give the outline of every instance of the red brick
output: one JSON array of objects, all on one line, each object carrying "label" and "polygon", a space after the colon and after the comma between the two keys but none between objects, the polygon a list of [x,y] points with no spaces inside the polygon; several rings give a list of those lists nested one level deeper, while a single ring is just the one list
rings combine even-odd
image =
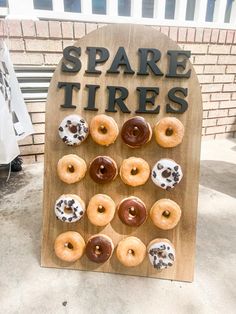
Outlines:
[{"label": "red brick", "polygon": [[26,50],[29,51],[36,51],[55,52],[61,52],[62,50],[62,42],[59,40],[54,40],[46,39],[48,40],[36,39],[27,39],[25,40]]},{"label": "red brick", "polygon": [[214,126],[212,127],[207,127],[206,130],[206,134],[213,134],[226,132],[225,131],[226,126]]},{"label": "red brick", "polygon": [[22,37],[22,33],[21,22],[18,20],[7,20],[8,35],[11,37]]},{"label": "red brick", "polygon": [[235,92],[236,90],[236,84],[234,83],[230,84],[224,84],[223,89],[223,91],[230,92]]},{"label": "red brick", "polygon": [[37,21],[35,22],[36,30],[36,36],[42,38],[48,38],[49,36],[49,32],[48,21]]},{"label": "red brick", "polygon": [[187,28],[181,28],[181,26],[178,30],[178,42],[186,42],[187,32]]},{"label": "red brick", "polygon": [[202,138],[203,141],[212,140],[216,137],[215,136],[214,134],[210,135],[204,135]]},{"label": "red brick", "polygon": [[97,29],[97,24],[93,23],[86,23],[86,34],[87,34]]},{"label": "red brick", "polygon": [[235,31],[231,30],[229,30],[227,31],[226,42],[227,44],[232,43],[233,43],[234,38],[235,34]]},{"label": "red brick", "polygon": [[27,104],[26,102],[28,112],[30,113],[33,112],[45,112],[45,102],[28,102]]},{"label": "red brick", "polygon": [[202,42],[203,40],[203,30],[204,32],[203,28],[198,28],[196,29],[195,42]]},{"label": "red brick", "polygon": [[21,155],[31,155],[35,154],[44,153],[44,145],[42,144],[38,144],[40,145],[34,145],[20,146],[20,151]]},{"label": "red brick", "polygon": [[188,28],[187,31],[187,42],[194,42],[195,40],[195,28]]},{"label": "red brick", "polygon": [[208,74],[216,73],[221,74],[225,73],[226,66],[224,65],[205,65],[204,69],[204,73],[210,73]]},{"label": "red brick", "polygon": [[22,38],[10,38],[8,42],[8,47],[10,51],[23,51],[25,50],[24,41]]},{"label": "red brick", "polygon": [[21,146],[33,144],[33,140],[32,135],[28,135],[30,136],[27,136],[23,139],[18,141],[18,144]]},{"label": "red brick", "polygon": [[229,64],[233,65],[236,64],[236,55],[229,55],[225,56],[219,56],[218,60],[218,64]]},{"label": "red brick", "polygon": [[203,108],[204,110],[209,109],[210,109],[209,114],[208,114],[209,116],[211,111],[212,113],[212,109],[217,109],[219,106],[219,102],[216,102],[210,101],[208,102],[204,102],[203,104]]},{"label": "red brick", "polygon": [[37,156],[33,155],[25,155],[27,156],[22,156],[23,162],[23,164],[30,164],[35,163],[36,159],[34,158]]},{"label": "red brick", "polygon": [[220,43],[225,43],[226,39],[227,31],[226,30],[222,30],[221,28],[218,41]]},{"label": "red brick", "polygon": [[231,132],[236,131],[236,124],[232,124],[234,125],[230,125],[226,126],[226,132]]},{"label": "red brick", "polygon": [[236,117],[221,117],[223,118],[218,118],[217,123],[217,125],[223,125],[230,124],[234,124],[236,119],[234,118]]},{"label": "red brick", "polygon": [[45,124],[34,124],[35,135],[36,134],[45,133]]},{"label": "red brick", "polygon": [[218,42],[219,30],[220,29],[213,29],[212,32],[210,42],[213,43],[217,43]]},{"label": "red brick", "polygon": [[171,39],[177,42],[178,38],[178,28],[176,27],[170,27],[169,36]]},{"label": "red brick", "polygon": [[167,36],[169,36],[169,27],[165,26],[161,26],[161,32]]},{"label": "red brick", "polygon": [[194,69],[197,74],[202,74],[204,70],[204,66],[202,65],[194,65]]},{"label": "red brick", "polygon": [[32,123],[44,123],[45,121],[45,114],[43,113],[32,113],[31,116]]},{"label": "red brick", "polygon": [[61,23],[62,29],[62,34],[63,38],[72,38],[74,37],[73,32],[73,23],[71,22],[63,22]]},{"label": "red brick", "polygon": [[35,25],[34,21],[30,20],[22,20],[22,26],[23,36],[26,37],[35,37],[36,33],[35,35]]},{"label": "red brick", "polygon": [[49,21],[49,32],[50,38],[60,38],[62,37],[61,28],[61,23],[57,21]]},{"label": "red brick", "polygon": [[210,29],[204,29],[203,38],[203,42],[209,43],[211,38],[211,34],[212,30]]},{"label": "red brick", "polygon": [[222,86],[224,85],[220,84],[205,84],[203,85],[202,86],[202,93],[205,93],[203,92],[207,93],[220,92],[222,91]]},{"label": "red brick", "polygon": [[236,108],[232,108],[234,109],[229,109],[228,116],[236,116]]},{"label": "red brick", "polygon": [[226,101],[221,101],[220,104],[220,108],[235,108],[236,106],[236,101],[234,101],[229,99]]},{"label": "red brick", "polygon": [[233,137],[233,133],[229,132],[228,133],[224,133],[218,134],[215,135],[215,139],[222,139],[229,138]]},{"label": "red brick", "polygon": [[211,94],[211,100],[214,101],[229,100],[231,96],[231,94],[229,93],[213,93],[215,94]]},{"label": "red brick", "polygon": [[61,53],[55,54],[57,53],[46,53],[48,54],[44,54],[45,65],[57,65],[60,61],[62,59],[62,55]]},{"label": "red brick", "polygon": [[214,55],[198,55],[200,56],[195,56],[194,60],[194,64],[216,64],[217,62],[217,60],[218,56]]},{"label": "red brick", "polygon": [[38,53],[24,53],[12,52],[10,53],[12,60],[13,64],[18,65],[18,64],[20,65],[24,64],[25,65],[42,65],[44,64],[43,55]]},{"label": "red brick", "polygon": [[228,74],[229,75],[225,74],[224,74],[222,75],[215,75],[214,78],[214,82],[227,82],[229,83],[234,82],[234,75]]},{"label": "red brick", "polygon": [[215,119],[205,119],[204,121],[203,119],[203,124],[201,124],[205,127],[214,126],[216,126],[216,124],[217,120]]},{"label": "red brick", "polygon": [[191,50],[192,54],[197,54],[195,55],[201,54],[205,54],[207,53],[208,45],[206,44],[184,44],[184,49],[187,50]]},{"label": "red brick", "polygon": [[228,109],[220,109],[216,110],[210,110],[208,114],[208,117],[211,118],[224,117],[228,115]]},{"label": "red brick", "polygon": [[36,157],[36,161],[39,162],[44,162],[44,154],[37,154]]},{"label": "red brick", "polygon": [[208,53],[211,54],[222,54],[226,55],[230,53],[230,46],[222,45],[211,45],[210,44]]},{"label": "red brick", "polygon": [[198,79],[200,83],[200,84],[209,83],[213,83],[214,76],[212,75],[198,75]]},{"label": "red brick", "polygon": [[34,144],[44,144],[45,140],[45,135],[43,134],[38,134],[33,136]]},{"label": "red brick", "polygon": [[78,39],[84,36],[85,36],[85,23],[79,23],[75,22],[74,25],[74,35],[75,39]]}]

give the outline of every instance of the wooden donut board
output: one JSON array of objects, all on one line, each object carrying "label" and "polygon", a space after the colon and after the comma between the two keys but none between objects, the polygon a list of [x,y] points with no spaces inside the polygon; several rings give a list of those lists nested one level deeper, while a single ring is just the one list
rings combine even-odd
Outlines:
[{"label": "wooden donut board", "polygon": [[[149,75],[133,75],[121,73],[117,74],[109,74],[105,72],[110,66],[118,47],[125,47],[132,69],[138,72],[138,48],[142,47],[159,49],[162,55],[158,65],[166,75],[169,62],[167,50],[180,50],[177,44],[161,33],[150,27],[134,25],[111,25],[97,30],[87,35],[73,45],[81,48],[81,70],[77,73],[67,73],[61,71],[61,61],[56,69],[50,84],[48,95],[46,110],[45,168],[44,173],[44,199],[41,265],[47,267],[51,267],[123,274],[184,281],[192,281],[194,274],[195,244],[199,174],[199,169],[202,111],[202,105],[200,87],[194,69],[188,60],[185,72],[191,68],[191,78],[171,78],[156,76],[149,70]],[[182,144],[175,148],[167,149],[158,146],[153,135],[149,143],[138,149],[129,148],[122,141],[120,135],[114,144],[107,147],[100,146],[93,142],[90,136],[80,146],[70,147],[64,144],[58,136],[58,127],[63,118],[70,114],[78,114],[84,117],[89,123],[96,114],[105,113],[114,118],[120,129],[125,121],[130,117],[141,114],[134,114],[138,106],[138,93],[135,89],[139,86],[145,86],[160,87],[160,92],[155,101],[155,105],[160,104],[160,114],[143,114],[143,117],[153,126],[162,118],[168,116],[174,116],[181,120],[185,127],[185,134]],[[133,195],[142,199],[149,210],[156,200],[163,198],[170,198],[179,204],[182,210],[182,217],[177,227],[169,231],[163,231],[154,226],[149,217],[143,226],[137,228],[129,227],[120,222],[116,212],[115,218],[105,227],[97,227],[91,224],[85,214],[81,221],[71,224],[62,222],[56,219],[54,212],[54,205],[57,198],[62,194],[77,194],[84,200],[87,205],[91,197],[98,193],[109,194],[117,205],[122,199]],[[75,263],[69,264],[58,259],[54,252],[54,240],[61,233],[70,230],[78,231],[84,238],[86,242],[91,235],[102,233],[110,236],[116,246],[121,239],[131,235],[140,238],[146,245],[155,238],[166,238],[173,242],[176,250],[176,262],[171,268],[159,271],[153,268],[147,256],[141,265],[133,268],[124,267],[117,259],[115,252],[109,261],[103,264],[97,264],[89,261],[85,255]],[[57,161],[66,154],[77,154],[85,160],[88,166],[93,158],[99,155],[106,155],[112,157],[120,168],[122,160],[131,156],[142,157],[152,166],[161,158],[171,158],[181,165],[184,176],[182,180],[175,188],[170,191],[163,190],[153,184],[151,177],[145,185],[138,187],[131,187],[124,184],[119,176],[111,183],[103,185],[96,184],[89,176],[88,172],[83,180],[78,183],[70,185],[65,184],[57,177]],[[125,86],[129,91],[129,95],[125,102],[132,113],[122,113],[118,107],[115,113],[105,111],[108,100],[107,86]],[[168,91],[175,86],[188,88],[188,95],[185,99],[188,103],[188,109],[182,114],[174,114],[166,113],[166,104],[170,102],[167,97]],[[103,72],[99,75],[85,74],[88,56],[85,52],[86,47],[106,47],[110,53],[110,58],[104,63],[96,67]],[[72,103],[78,106],[74,109],[63,109],[59,106],[64,103],[64,90],[57,87],[59,81],[66,82],[79,82],[81,86],[80,90],[74,90]],[[96,105],[99,111],[92,111],[84,110],[88,96],[84,84],[95,84],[100,85],[96,97]]]}]

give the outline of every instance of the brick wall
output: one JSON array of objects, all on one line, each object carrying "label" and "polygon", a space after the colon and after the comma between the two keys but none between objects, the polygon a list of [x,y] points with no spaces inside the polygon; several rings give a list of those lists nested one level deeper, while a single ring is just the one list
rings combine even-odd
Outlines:
[{"label": "brick wall", "polygon": [[[155,27],[178,43],[184,49],[192,51],[192,55],[191,60],[197,73],[202,88],[203,106],[204,110],[203,115],[203,126],[202,133],[204,139],[217,139],[236,136],[236,86],[235,82],[236,64],[236,31],[230,30],[208,29],[199,28]],[[59,61],[62,55],[63,48],[69,45],[86,34],[105,24],[70,22],[48,21],[16,21],[10,20],[5,22],[0,23],[0,36],[5,36],[14,65],[55,66]],[[21,152],[26,162],[43,161],[44,141],[45,102],[27,102],[27,106],[35,129],[35,134],[23,140],[20,144]]]}]

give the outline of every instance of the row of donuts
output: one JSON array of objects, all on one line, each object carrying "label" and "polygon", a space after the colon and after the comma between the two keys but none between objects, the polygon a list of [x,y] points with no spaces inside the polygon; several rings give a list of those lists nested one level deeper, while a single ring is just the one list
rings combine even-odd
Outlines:
[{"label": "row of donuts", "polygon": [[[89,220],[93,225],[101,227],[105,226],[113,220],[116,210],[116,205],[112,198],[105,194],[95,194],[90,200],[86,209],[85,203],[78,195],[72,194],[63,194],[56,200],[54,209],[56,217],[63,222],[71,223],[79,221],[84,215],[85,211]],[[177,203],[169,199],[160,199],[153,204],[150,211],[150,217],[155,226],[164,230],[169,230],[174,228],[178,223],[181,217],[181,209]],[[139,227],[146,222],[148,215],[148,211],[144,202],[139,198],[135,196],[131,196],[121,200],[117,207],[118,216],[122,223],[131,227]]]},{"label": "row of donuts", "polygon": [[[80,233],[73,231],[68,231],[59,235],[56,239],[54,245],[54,250],[57,257],[66,262],[75,262],[83,256],[84,252],[89,260],[96,263],[104,263],[110,259],[114,250],[114,245],[111,238],[104,234],[97,234],[90,237],[86,244]],[[167,239],[162,239],[158,238],[151,241],[146,248],[145,244],[138,238],[133,236],[125,238],[118,243],[116,250],[116,255],[119,261],[126,267],[134,267],[140,265],[143,261],[147,253],[151,264],[155,269],[160,270],[170,267],[174,264],[175,258],[175,250],[173,244]]]},{"label": "row of donuts", "polygon": [[[89,133],[94,141],[99,145],[108,146],[115,142],[119,133],[118,125],[112,117],[102,114],[97,115],[91,119],[90,127],[83,117],[74,114],[65,117],[60,124],[59,129],[59,134],[64,143],[70,146],[79,145],[86,139]],[[152,137],[152,129],[150,125],[143,117],[135,116],[135,117],[128,119],[123,125],[121,129],[121,137],[125,144],[132,148],[138,148],[150,141]],[[162,147],[168,148],[177,146],[181,143],[184,135],[184,126],[177,118],[171,117],[164,117],[154,125],[154,131],[156,142]]]},{"label": "row of donuts", "polygon": [[[150,171],[150,166],[144,159],[135,157],[129,157],[128,159],[124,159],[122,162],[119,173],[121,178],[124,183],[130,186],[139,186],[145,184],[149,178],[151,172],[151,178],[154,184],[166,190],[174,188],[181,180],[183,176],[181,166],[171,159],[161,159],[153,166],[152,171]],[[70,184],[78,182],[85,176],[87,169],[87,164],[82,158],[74,154],[64,155],[58,162],[57,172],[60,179],[65,183]],[[101,184],[107,183],[113,181],[116,177],[118,173],[118,168],[116,163],[110,156],[98,156],[92,160],[89,166],[89,175],[96,183]]]}]

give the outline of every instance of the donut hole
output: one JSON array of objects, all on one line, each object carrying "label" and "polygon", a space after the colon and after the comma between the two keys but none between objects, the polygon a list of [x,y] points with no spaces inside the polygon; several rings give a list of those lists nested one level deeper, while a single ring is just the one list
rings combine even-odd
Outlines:
[{"label": "donut hole", "polygon": [[132,135],[135,137],[137,137],[139,134],[139,128],[136,126],[135,126],[132,131]]},{"label": "donut hole", "polygon": [[169,127],[169,128],[166,129],[165,134],[167,136],[172,136],[174,131],[173,130],[173,129]]},{"label": "donut hole", "polygon": [[107,171],[105,167],[106,166],[101,165],[99,169],[100,174],[105,174]]},{"label": "donut hole", "polygon": [[95,247],[95,251],[94,251],[96,255],[100,255],[102,253],[101,249],[99,245],[96,245]]},{"label": "donut hole", "polygon": [[161,177],[167,178],[171,176],[171,170],[167,169],[163,171],[161,175],[163,176]]},{"label": "donut hole", "polygon": [[73,165],[69,165],[67,169],[69,171],[67,172],[74,173],[75,170]]},{"label": "donut hole", "polygon": [[68,214],[72,214],[73,213],[73,209],[70,207],[65,207],[64,210],[65,213]]},{"label": "donut hole", "polygon": [[130,255],[134,256],[135,254],[134,250],[130,249],[128,251],[128,255]]},{"label": "donut hole", "polygon": [[73,247],[72,243],[68,242],[67,243],[66,242],[64,246],[71,250],[73,249]]},{"label": "donut hole", "polygon": [[132,218],[136,216],[137,214],[137,212],[135,208],[134,207],[130,207],[129,210],[129,214],[130,218]]},{"label": "donut hole", "polygon": [[98,212],[100,213],[104,213],[105,212],[105,208],[101,205],[99,205],[97,209]]},{"label": "donut hole", "polygon": [[170,211],[166,210],[161,214],[166,218],[169,218],[170,214]]},{"label": "donut hole", "polygon": [[160,251],[157,253],[159,259],[160,258],[166,258],[166,256],[165,252],[161,251]]},{"label": "donut hole", "polygon": [[137,175],[138,174],[138,170],[135,166],[133,169],[132,167],[131,174],[132,175]]},{"label": "donut hole", "polygon": [[107,128],[103,125],[102,124],[99,128],[99,132],[103,134],[106,134],[107,132]]},{"label": "donut hole", "polygon": [[74,134],[77,133],[77,126],[72,124],[70,125],[69,126],[69,131]]}]

